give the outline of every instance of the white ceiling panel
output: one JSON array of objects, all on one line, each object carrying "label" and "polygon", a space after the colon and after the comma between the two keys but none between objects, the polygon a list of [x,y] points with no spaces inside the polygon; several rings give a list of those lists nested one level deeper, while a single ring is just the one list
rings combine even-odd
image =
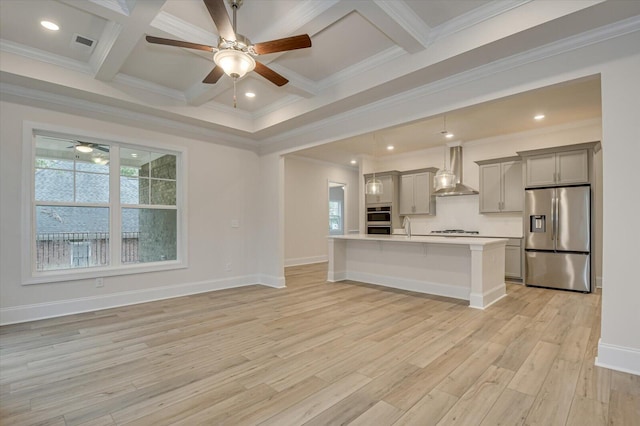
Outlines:
[{"label": "white ceiling panel", "polygon": [[203,80],[215,66],[212,59],[207,59],[202,56],[198,52],[171,46],[152,45],[143,38],[138,43],[121,69],[121,73],[176,90],[185,91],[195,83]]},{"label": "white ceiling panel", "polygon": [[358,13],[352,12],[312,37],[313,48],[289,52],[278,59],[278,63],[313,81],[320,81],[350,66],[358,63],[394,45],[392,41],[384,34]]},{"label": "white ceiling panel", "polygon": [[[59,56],[84,62],[88,61],[91,56],[91,51],[71,43],[75,33],[98,42],[108,21],[99,17],[53,0],[1,0],[0,5],[0,37],[4,39]],[[60,27],[59,31],[52,31],[44,28],[39,24],[43,20],[52,21]]]},{"label": "white ceiling panel", "polygon": [[[244,111],[254,112],[268,107],[281,99],[283,90],[260,76],[254,73],[248,75],[241,80],[237,82],[236,88],[237,98],[237,107]],[[233,107],[233,87],[230,77],[223,76],[217,84],[223,84],[224,89],[219,95],[214,98],[213,102],[218,103],[224,106]],[[249,98],[245,95],[248,91],[257,95],[253,98]]]},{"label": "white ceiling panel", "polygon": [[217,31],[204,3],[205,2],[200,1],[168,0],[164,5],[162,11],[169,14],[190,24],[199,27],[200,29],[208,31],[217,35]]},{"label": "white ceiling panel", "polygon": [[472,10],[479,8],[491,2],[491,0],[404,0],[407,4],[429,27],[433,28]]}]

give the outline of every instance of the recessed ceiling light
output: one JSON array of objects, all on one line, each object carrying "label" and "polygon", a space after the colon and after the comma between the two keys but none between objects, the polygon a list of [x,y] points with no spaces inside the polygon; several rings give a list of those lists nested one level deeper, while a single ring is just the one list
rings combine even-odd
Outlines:
[{"label": "recessed ceiling light", "polygon": [[392,145],[388,145],[386,149],[390,151],[394,150],[394,146]]},{"label": "recessed ceiling light", "polygon": [[253,98],[257,95],[255,93],[251,92],[247,92],[246,91],[245,96],[249,98]]},{"label": "recessed ceiling light", "polygon": [[57,31],[59,30],[59,26],[53,22],[45,20],[44,20],[40,22],[41,26],[42,26],[47,29],[53,31]]},{"label": "recessed ceiling light", "polygon": [[357,160],[351,160],[350,163],[354,165],[357,164]]},{"label": "recessed ceiling light", "polygon": [[137,153],[133,153],[132,152],[131,157],[136,158],[138,157],[138,154]]},{"label": "recessed ceiling light", "polygon": [[454,134],[450,133],[448,133],[444,136],[447,138],[449,138],[449,139],[454,137]]},{"label": "recessed ceiling light", "polygon": [[545,118],[545,115],[543,114],[537,114],[539,115],[535,115],[534,118],[535,120],[539,121]]}]

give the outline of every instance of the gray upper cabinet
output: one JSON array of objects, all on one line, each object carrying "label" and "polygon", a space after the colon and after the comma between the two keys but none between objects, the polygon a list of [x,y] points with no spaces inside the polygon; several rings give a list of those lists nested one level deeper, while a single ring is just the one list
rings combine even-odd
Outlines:
[{"label": "gray upper cabinet", "polygon": [[[382,175],[376,174],[376,179],[380,180],[382,184],[383,188],[383,193],[379,195],[365,195],[365,200],[366,204],[392,204],[394,199],[394,192],[395,187],[394,182],[394,176],[390,175]],[[370,175],[365,175],[365,185],[369,178],[370,178],[374,175],[368,174]]]},{"label": "gray upper cabinet", "polygon": [[430,215],[435,215],[435,197],[433,194],[433,178],[436,168],[402,173],[400,177],[399,200],[399,215],[406,215],[417,214]]},{"label": "gray upper cabinet", "polygon": [[518,157],[509,157],[507,158],[478,161],[480,177],[479,213],[519,212],[523,210],[522,163]]},{"label": "gray upper cabinet", "polygon": [[589,183],[589,149],[574,150],[528,156],[526,158],[526,187],[532,187],[574,184]]}]

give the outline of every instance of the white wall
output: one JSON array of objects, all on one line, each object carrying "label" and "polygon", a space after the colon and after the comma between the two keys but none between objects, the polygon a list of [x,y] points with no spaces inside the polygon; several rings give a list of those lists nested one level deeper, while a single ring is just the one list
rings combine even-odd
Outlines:
[{"label": "white wall", "polygon": [[640,157],[640,86],[638,79],[640,72],[640,53],[633,56],[607,64],[602,73],[603,130],[605,142],[603,146],[603,215],[604,219],[602,325],[601,337],[598,352],[598,364],[631,372],[640,375],[640,277],[638,273],[640,232],[638,217],[640,213],[640,193],[637,186],[640,181],[640,168],[638,164]]},{"label": "white wall", "polygon": [[[12,103],[1,102],[0,185],[0,322],[5,323],[88,310],[257,282],[257,251],[253,243],[256,234],[255,199],[259,160],[255,153],[191,139],[181,138],[135,128]],[[23,245],[29,243],[21,237],[21,189],[23,126],[24,120],[67,127],[94,134],[109,135],[115,140],[127,141],[133,139],[184,147],[187,151],[188,206],[188,268],[163,272],[107,277],[102,288],[95,288],[93,280],[85,280],[21,286],[20,258]],[[241,228],[231,228],[231,220],[238,220]],[[230,272],[224,271],[227,263],[233,264]]]},{"label": "white wall", "polygon": [[356,170],[294,156],[285,156],[285,207],[284,211],[285,223],[285,266],[327,261],[328,245],[327,241],[328,229],[328,181],[346,184],[345,197],[346,214],[345,221],[345,232],[352,229],[357,230],[359,213],[358,202],[358,174]]},{"label": "white wall", "polygon": [[258,229],[252,240],[258,248],[259,258],[260,282],[273,287],[280,288],[285,286],[284,267],[284,208],[284,158],[277,153],[261,156],[259,160],[259,180],[253,184],[258,192],[253,208],[258,218]]},{"label": "white wall", "polygon": [[[475,161],[513,156],[521,151],[601,140],[602,135],[600,120],[592,120],[584,122],[577,122],[566,125],[544,128],[531,131],[472,141],[463,141],[463,180],[465,184],[477,190],[479,189],[479,168]],[[447,197],[436,197],[436,216],[412,216],[412,233],[417,234],[427,234],[433,230],[446,229],[457,229],[476,230],[485,235],[516,237],[522,237],[522,213],[479,214],[479,195]],[[430,167],[442,168],[445,150],[441,147],[385,158],[381,163],[381,170],[395,170],[402,171]],[[602,167],[598,162],[597,167]]]}]

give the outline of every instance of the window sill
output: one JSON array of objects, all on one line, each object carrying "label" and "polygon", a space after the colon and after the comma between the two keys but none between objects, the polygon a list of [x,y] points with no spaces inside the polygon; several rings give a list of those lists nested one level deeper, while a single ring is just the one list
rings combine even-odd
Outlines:
[{"label": "window sill", "polygon": [[23,279],[22,285],[27,285],[51,283],[58,282],[83,280],[107,277],[129,275],[143,273],[159,272],[171,270],[185,269],[189,266],[186,262],[176,261],[168,261],[164,262],[157,262],[145,264],[129,265],[116,267],[88,268],[80,270],[64,270],[41,272],[35,273],[30,277]]}]

